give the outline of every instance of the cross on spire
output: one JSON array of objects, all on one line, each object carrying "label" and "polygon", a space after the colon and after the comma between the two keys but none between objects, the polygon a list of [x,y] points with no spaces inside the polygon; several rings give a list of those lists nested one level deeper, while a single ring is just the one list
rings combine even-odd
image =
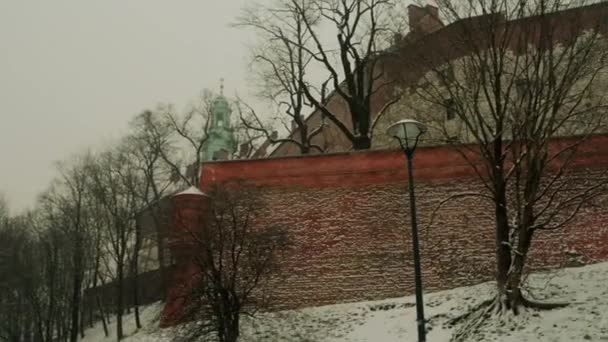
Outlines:
[{"label": "cross on spire", "polygon": [[224,77],[220,78],[220,95],[223,95],[224,91],[224,78],[222,78]]}]

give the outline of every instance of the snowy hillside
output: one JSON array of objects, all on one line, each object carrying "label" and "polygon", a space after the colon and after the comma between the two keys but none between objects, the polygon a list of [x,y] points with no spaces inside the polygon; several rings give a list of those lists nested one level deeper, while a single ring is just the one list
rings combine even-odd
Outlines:
[{"label": "snowy hillside", "polygon": [[[608,341],[608,262],[584,267],[567,269],[531,276],[528,285],[533,294],[538,293],[555,301],[565,301],[571,303],[568,307],[540,313],[528,311],[508,322],[493,322],[483,327],[473,340],[510,342],[521,341]],[[284,341],[371,342],[416,341],[414,297],[410,296],[398,299],[337,305],[258,315],[254,320],[248,319],[243,322],[242,341]],[[451,318],[463,313],[470,307],[491,296],[492,283],[478,285],[425,295],[425,314],[430,319],[428,341],[448,342],[453,331],[445,323]],[[128,316],[126,330],[132,334],[125,342],[170,342],[174,329],[157,329],[160,303],[145,308],[143,312],[144,328],[134,334],[133,316]],[[86,332],[85,342],[105,341],[100,324]],[[107,341],[115,340],[110,337]]]}]

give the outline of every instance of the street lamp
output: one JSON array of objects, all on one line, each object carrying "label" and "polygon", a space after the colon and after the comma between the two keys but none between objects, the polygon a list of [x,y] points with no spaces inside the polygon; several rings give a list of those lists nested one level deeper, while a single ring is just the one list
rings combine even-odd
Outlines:
[{"label": "street lamp", "polygon": [[388,135],[398,140],[401,148],[406,156],[408,169],[409,191],[413,249],[414,255],[415,281],[416,308],[417,314],[418,342],[426,342],[426,337],[422,288],[422,281],[417,223],[412,163],[413,155],[420,137],[428,130],[425,125],[417,121],[409,119],[405,119],[392,124],[387,131]]}]

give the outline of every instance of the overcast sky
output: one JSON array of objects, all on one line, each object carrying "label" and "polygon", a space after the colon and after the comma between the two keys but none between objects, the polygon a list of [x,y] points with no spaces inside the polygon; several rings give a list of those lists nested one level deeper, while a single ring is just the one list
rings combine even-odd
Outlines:
[{"label": "overcast sky", "polygon": [[72,0],[0,0],[0,191],[5,194],[14,213],[33,205],[37,194],[42,192],[55,174],[54,163],[84,149],[118,137],[134,115],[161,102],[169,102],[182,106],[195,98],[203,88],[218,89],[221,76],[226,79],[226,92],[245,94],[247,50],[245,45],[250,37],[240,30],[229,27],[247,0],[114,0],[94,1]]}]

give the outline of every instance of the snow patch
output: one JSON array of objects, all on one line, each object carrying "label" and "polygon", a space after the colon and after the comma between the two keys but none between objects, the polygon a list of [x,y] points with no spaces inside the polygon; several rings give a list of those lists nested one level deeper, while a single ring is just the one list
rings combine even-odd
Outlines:
[{"label": "snow patch", "polygon": [[[533,299],[571,303],[566,308],[540,312],[529,310],[509,320],[488,320],[473,337],[470,341],[499,341],[503,342],[536,341],[568,342],[573,341],[608,341],[608,262],[583,267],[565,269],[535,274],[528,278],[526,287],[531,295],[539,294]],[[417,341],[415,297],[409,296],[403,298],[335,305],[269,313],[262,313],[253,318],[243,317],[241,342],[267,341],[272,342],[286,341],[293,342],[315,341],[326,342],[381,342]],[[437,342],[448,342],[454,330],[446,324],[449,320],[466,312],[472,307],[493,296],[494,282],[424,295],[428,331],[427,340]],[[159,303],[144,308],[142,312],[143,328],[135,333],[133,315],[126,315],[125,328],[129,335],[125,342],[170,342],[178,328],[158,329],[158,318],[163,304]],[[94,328],[87,330],[84,341],[114,341],[112,337],[105,339],[98,323]],[[115,325],[113,320],[110,328],[114,334]]]},{"label": "snow patch", "polygon": [[187,189],[175,195],[175,196],[184,195],[194,195],[209,196],[203,192],[199,189],[193,186],[192,186]]}]

